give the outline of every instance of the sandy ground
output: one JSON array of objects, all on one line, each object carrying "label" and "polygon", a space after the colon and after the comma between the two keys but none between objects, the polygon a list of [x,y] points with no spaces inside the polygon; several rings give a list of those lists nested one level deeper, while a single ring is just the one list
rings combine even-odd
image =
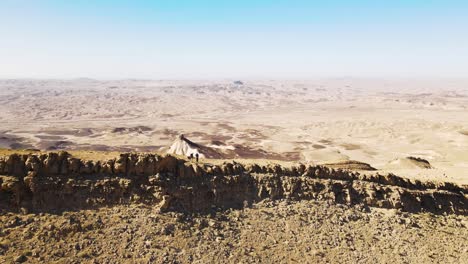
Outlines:
[{"label": "sandy ground", "polygon": [[[229,148],[234,147],[238,150],[236,158],[253,159],[268,159],[322,163],[349,159],[365,162],[384,172],[393,172],[402,176],[449,181],[468,185],[468,80],[453,79],[435,80],[381,80],[343,78],[300,81],[262,80],[243,80],[243,84],[236,84],[231,80],[209,81],[173,81],[139,80],[101,81],[87,79],[65,80],[0,80],[0,148],[55,150],[59,149],[136,151],[164,151],[179,134],[183,133],[194,142],[209,145],[213,143]],[[430,162],[432,169],[425,169],[404,159],[409,156],[420,157]]]},{"label": "sandy ground", "polygon": [[290,202],[285,200],[265,201],[246,209],[214,212],[210,215],[186,215],[178,213],[157,213],[154,208],[135,205],[58,213],[24,214],[1,213],[0,230],[0,263],[24,262],[31,263],[300,263],[465,263],[468,257],[467,236],[467,216],[448,215],[410,214],[393,210],[344,206],[312,201]]}]

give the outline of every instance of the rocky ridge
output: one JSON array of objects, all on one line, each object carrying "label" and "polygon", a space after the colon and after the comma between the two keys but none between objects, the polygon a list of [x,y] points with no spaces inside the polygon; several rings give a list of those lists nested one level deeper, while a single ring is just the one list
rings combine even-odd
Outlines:
[{"label": "rocky ridge", "polygon": [[143,203],[156,206],[162,210],[189,212],[200,212],[218,208],[222,209],[239,208],[267,199],[318,200],[328,200],[338,204],[359,205],[384,208],[392,208],[410,212],[426,212],[468,215],[467,193],[468,187],[446,182],[424,182],[406,179],[395,175],[363,174],[347,170],[301,164],[287,168],[273,163],[265,167],[257,164],[241,164],[234,161],[218,165],[203,163],[196,164],[170,155],[164,156],[141,153],[122,153],[119,158],[101,161],[83,160],[75,158],[66,152],[55,153],[22,155],[14,154],[0,158],[0,208],[10,211],[26,210],[33,212],[92,208],[111,204]]}]

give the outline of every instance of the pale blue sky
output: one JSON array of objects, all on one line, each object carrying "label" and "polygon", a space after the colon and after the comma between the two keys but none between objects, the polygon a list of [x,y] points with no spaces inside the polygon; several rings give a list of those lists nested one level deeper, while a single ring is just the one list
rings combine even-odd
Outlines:
[{"label": "pale blue sky", "polygon": [[364,77],[468,77],[468,1],[439,0],[347,1],[252,0],[222,1],[179,1],[175,0],[153,1],[104,1],[0,0],[0,78],[22,77],[45,78],[69,78],[80,77],[103,78],[302,78],[351,76]]}]

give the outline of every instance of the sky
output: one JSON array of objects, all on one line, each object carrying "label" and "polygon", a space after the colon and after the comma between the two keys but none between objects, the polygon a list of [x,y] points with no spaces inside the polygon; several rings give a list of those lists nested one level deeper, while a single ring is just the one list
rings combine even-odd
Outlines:
[{"label": "sky", "polygon": [[321,0],[235,0],[230,1],[212,0],[127,0],[73,0],[0,0],[0,78],[77,78],[82,77],[106,79],[142,78],[153,79],[260,78],[370,77],[468,77],[468,0]]}]

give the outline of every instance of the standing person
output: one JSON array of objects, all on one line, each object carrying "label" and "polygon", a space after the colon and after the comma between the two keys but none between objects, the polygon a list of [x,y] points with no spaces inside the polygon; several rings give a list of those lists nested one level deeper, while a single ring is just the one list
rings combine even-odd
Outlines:
[{"label": "standing person", "polygon": [[199,153],[197,153],[195,154],[196,160],[197,164],[199,160]]},{"label": "standing person", "polygon": [[191,153],[189,157],[190,161],[192,161],[193,157],[193,153]]}]

